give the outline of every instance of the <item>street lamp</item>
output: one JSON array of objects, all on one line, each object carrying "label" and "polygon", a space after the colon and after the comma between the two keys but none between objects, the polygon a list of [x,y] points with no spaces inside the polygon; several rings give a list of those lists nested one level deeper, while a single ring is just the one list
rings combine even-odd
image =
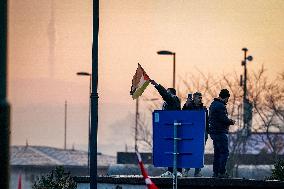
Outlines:
[{"label": "street lamp", "polygon": [[91,122],[91,99],[92,83],[92,74],[87,72],[77,72],[77,75],[80,76],[88,76],[90,78],[89,87],[89,108],[88,123],[89,121],[88,125],[89,129],[88,127],[88,167],[89,169],[90,161],[90,138]]},{"label": "street lamp", "polygon": [[176,70],[175,65],[176,60],[175,62],[176,56],[175,58],[176,53],[174,52],[169,51],[165,50],[160,50],[162,51],[158,51],[157,54],[160,55],[173,55],[173,88],[175,88],[175,68]]}]

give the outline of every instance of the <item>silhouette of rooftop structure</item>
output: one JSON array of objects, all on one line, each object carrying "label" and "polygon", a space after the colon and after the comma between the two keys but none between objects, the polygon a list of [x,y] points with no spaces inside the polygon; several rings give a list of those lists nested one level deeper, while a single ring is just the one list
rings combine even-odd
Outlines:
[{"label": "silhouette of rooftop structure", "polygon": [[[28,165],[33,166],[49,166],[53,165],[57,166],[61,165],[68,166],[87,166],[88,158],[88,152],[80,150],[67,149],[67,150],[62,149],[53,147],[41,146],[31,146],[28,145],[24,146],[11,146],[11,156],[10,163],[13,167],[15,165],[20,166],[24,166]],[[98,153],[97,158],[98,162],[98,166],[108,166],[116,163],[116,158],[113,156],[105,155],[101,153]]]}]

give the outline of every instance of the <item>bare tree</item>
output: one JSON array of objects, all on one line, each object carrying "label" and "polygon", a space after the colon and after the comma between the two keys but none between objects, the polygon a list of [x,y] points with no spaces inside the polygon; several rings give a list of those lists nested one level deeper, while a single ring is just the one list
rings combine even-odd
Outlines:
[{"label": "bare tree", "polygon": [[138,139],[139,149],[141,149],[145,151],[151,151],[152,149],[153,144],[151,143],[153,142],[152,137],[152,130],[151,125],[148,121],[145,114],[140,114],[139,120],[138,123]]},{"label": "bare tree", "polygon": [[251,144],[251,140],[255,140],[256,142],[265,144],[270,153],[277,155],[283,148],[283,144],[279,135],[271,134],[271,131],[278,132],[283,129],[284,121],[283,122],[284,88],[283,86],[284,82],[284,73],[279,74],[279,77],[273,80],[269,80],[267,76],[263,65],[258,71],[249,75],[248,88],[249,100],[254,104],[253,123],[252,131],[257,132],[265,132],[267,136],[263,137],[254,138],[246,135],[246,129],[242,126],[241,121],[243,112],[241,111],[243,106],[243,90],[240,84],[239,78],[237,73],[223,74],[218,77],[207,76],[199,71],[197,76],[190,75],[190,77],[182,80],[187,89],[182,91],[184,91],[182,96],[186,96],[189,91],[199,91],[203,93],[204,101],[207,106],[209,105],[208,101],[217,96],[221,88],[226,88],[230,91],[231,95],[229,103],[227,107],[228,108],[228,112],[232,118],[238,120],[237,125],[230,127],[231,136],[229,134],[230,148],[230,155],[227,168],[231,174],[237,176],[238,174],[238,168],[239,164],[237,160],[239,154],[248,152],[246,151],[255,147]]},{"label": "bare tree", "polygon": [[284,109],[284,80],[283,73],[279,74],[279,76],[273,80],[269,80],[265,74],[266,72],[263,66],[258,72],[253,74],[252,81],[251,79],[249,83],[252,89],[249,95],[253,103],[254,107],[254,121],[258,123],[254,129],[256,131],[266,132],[266,137],[262,140],[266,145],[270,152],[276,157],[283,148],[284,148],[278,135],[271,135],[270,132],[279,132],[283,131],[284,127],[283,111]]},{"label": "bare tree", "polygon": [[[139,112],[138,121],[138,132],[137,130],[138,135],[137,137],[138,149],[141,151],[152,151],[153,144],[152,135],[152,124],[150,119],[149,121],[149,118],[154,110],[160,109],[162,103],[160,99],[159,101],[159,98],[150,98],[143,96],[140,97],[142,102],[147,103],[148,108],[147,109],[147,110],[142,112],[142,111]],[[158,97],[158,93],[156,93],[154,92],[152,96],[154,96]],[[135,131],[135,127],[133,127],[133,134]]]},{"label": "bare tree", "polygon": [[[183,105],[188,93],[193,93],[197,91],[201,92],[203,95],[203,102],[208,108],[213,98],[218,96],[219,92],[222,88],[227,88],[231,94],[230,100],[227,107],[229,115],[234,119],[237,120],[237,125],[230,127],[229,141],[230,145],[230,155],[228,163],[228,169],[233,176],[237,176],[239,163],[237,160],[239,154],[246,153],[249,149],[253,149],[258,144],[263,144],[269,153],[275,154],[275,158],[283,148],[284,149],[283,139],[279,135],[271,134],[271,132],[275,132],[284,131],[284,72],[280,73],[277,78],[273,79],[268,78],[267,73],[263,66],[257,71],[248,75],[248,97],[253,106],[252,132],[259,132],[266,133],[265,138],[262,134],[260,137],[250,137],[246,135],[246,130],[241,123],[243,112],[243,90],[240,85],[239,76],[236,72],[214,76],[209,74],[205,74],[198,70],[193,74],[191,73],[180,79],[179,86],[177,90]],[[139,121],[139,141],[152,148],[152,129],[146,121],[145,117]],[[157,102],[149,102],[149,111],[151,112],[156,109],[160,109],[161,105],[161,101]],[[160,98],[159,93],[155,93],[150,97]],[[263,152],[264,148],[263,149],[258,149]]]},{"label": "bare tree", "polygon": [[191,93],[197,91],[201,92],[203,95],[203,100],[204,104],[208,107],[212,101],[213,98],[218,96],[219,93],[222,88],[226,88],[230,91],[231,95],[230,100],[228,106],[228,112],[232,118],[238,120],[237,125],[230,128],[230,132],[237,132],[233,135],[229,135],[229,140],[231,145],[230,150],[230,156],[227,167],[228,171],[232,174],[234,169],[238,171],[237,155],[244,151],[244,147],[246,142],[244,137],[242,137],[243,130],[240,123],[241,115],[240,109],[242,102],[242,89],[239,83],[239,78],[236,72],[232,74],[223,74],[218,77],[214,77],[210,75],[206,75],[199,71],[198,70],[198,75],[191,76],[182,80],[186,89],[182,94],[185,95],[190,92]]}]

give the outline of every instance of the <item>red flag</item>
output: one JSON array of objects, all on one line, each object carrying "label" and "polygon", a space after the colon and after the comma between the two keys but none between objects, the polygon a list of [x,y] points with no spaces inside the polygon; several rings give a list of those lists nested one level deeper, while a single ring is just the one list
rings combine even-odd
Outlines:
[{"label": "red flag", "polygon": [[140,168],[142,174],[148,189],[158,189],[158,187],[152,182],[147,173],[144,167],[140,153],[137,150],[136,152],[138,159],[138,161]]},{"label": "red flag", "polygon": [[21,175],[21,173],[18,178],[18,189],[22,189]]}]

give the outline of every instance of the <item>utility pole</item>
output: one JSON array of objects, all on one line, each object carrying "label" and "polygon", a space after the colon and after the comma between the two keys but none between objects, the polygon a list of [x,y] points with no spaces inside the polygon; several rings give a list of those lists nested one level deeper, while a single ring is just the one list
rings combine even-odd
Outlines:
[{"label": "utility pole", "polygon": [[66,150],[66,144],[67,138],[66,140],[67,136],[67,102],[65,99],[65,109],[64,113],[65,111],[64,116],[64,150]]},{"label": "utility pole", "polygon": [[0,3],[0,189],[9,189],[9,180],[10,176],[9,167],[10,149],[9,151],[10,141],[10,106],[7,100],[7,0],[1,0]]},{"label": "utility pole", "polygon": [[249,123],[251,122],[252,116],[252,104],[247,97],[247,60],[252,62],[253,58],[252,56],[247,56],[247,52],[248,50],[247,48],[243,48],[242,51],[244,51],[244,60],[243,60],[241,65],[244,66],[244,79],[242,82],[242,76],[241,74],[241,79],[240,83],[242,87],[243,84],[243,126],[245,129],[247,135],[250,134],[251,130],[251,126]]}]

